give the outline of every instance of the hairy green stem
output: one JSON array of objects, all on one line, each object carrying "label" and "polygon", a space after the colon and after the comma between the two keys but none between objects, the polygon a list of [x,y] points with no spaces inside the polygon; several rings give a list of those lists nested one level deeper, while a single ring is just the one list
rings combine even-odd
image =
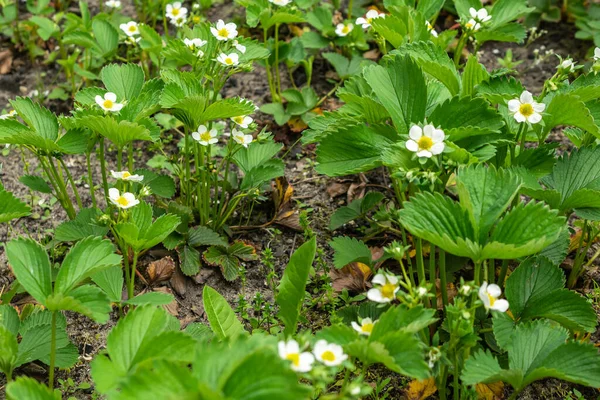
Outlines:
[{"label": "hairy green stem", "polygon": [[100,137],[99,144],[99,155],[101,167],[101,173],[104,192],[106,202],[107,202],[108,205],[108,185],[106,169],[105,149],[104,146],[104,137]]},{"label": "hairy green stem", "polygon": [[97,207],[97,203],[96,199],[95,194],[93,179],[93,174],[91,166],[91,152],[87,150],[86,155],[86,161],[88,177],[88,181],[89,189],[93,207],[95,208]]},{"label": "hairy green stem", "polygon": [[444,307],[448,304],[447,281],[446,264],[446,254],[444,250],[440,248],[439,251],[439,267],[440,283],[442,300]]},{"label": "hairy green stem", "polygon": [[49,388],[52,390],[54,387],[54,373],[56,357],[56,332],[57,326],[56,315],[56,311],[52,311],[51,324],[51,342],[49,368]]},{"label": "hairy green stem", "polygon": [[63,169],[64,169],[67,176],[67,178],[71,186],[76,198],[76,201],[80,210],[83,208],[82,201],[79,194],[73,178],[72,175],[66,165],[62,159],[59,159]]}]

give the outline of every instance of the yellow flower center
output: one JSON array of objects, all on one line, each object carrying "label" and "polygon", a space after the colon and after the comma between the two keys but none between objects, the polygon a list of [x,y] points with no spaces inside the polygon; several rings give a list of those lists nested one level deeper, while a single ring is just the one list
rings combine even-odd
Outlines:
[{"label": "yellow flower center", "polygon": [[428,150],[433,146],[433,142],[431,138],[427,136],[421,136],[417,142],[419,149],[424,150]]},{"label": "yellow flower center", "polygon": [[519,108],[519,112],[524,116],[527,117],[531,116],[534,112],[533,106],[531,104],[527,103],[523,104],[521,104]]},{"label": "yellow flower center", "polygon": [[112,108],[114,104],[113,101],[105,99],[103,103],[104,108],[110,109]]},{"label": "yellow flower center", "polygon": [[238,124],[242,124],[243,122],[244,116],[238,116],[233,118],[234,122]]},{"label": "yellow flower center", "polygon": [[374,325],[373,323],[363,323],[361,327],[362,332],[369,333],[371,333],[373,329]]},{"label": "yellow flower center", "polygon": [[490,307],[492,307],[496,301],[496,298],[495,298],[488,293],[487,295],[490,303]]},{"label": "yellow flower center", "polygon": [[342,28],[342,32],[344,33],[348,33],[349,31],[349,26],[345,26]]},{"label": "yellow flower center", "polygon": [[373,19],[374,18],[366,18],[367,23],[371,24]]},{"label": "yellow flower center", "polygon": [[130,32],[135,32],[137,31],[137,27],[132,25],[131,26],[130,25],[128,29],[129,31]]},{"label": "yellow flower center", "polygon": [[123,206],[127,206],[129,203],[129,201],[123,196],[119,196],[116,201],[119,205]]},{"label": "yellow flower center", "polygon": [[131,175],[128,171],[125,171],[124,173],[123,171],[122,178],[125,179],[131,176]]},{"label": "yellow flower center", "polygon": [[210,131],[209,133],[208,131],[201,134],[200,137],[202,141],[208,142],[211,138]]},{"label": "yellow flower center", "polygon": [[289,353],[285,358],[291,361],[296,367],[299,365],[300,365],[300,354],[296,353]]},{"label": "yellow flower center", "polygon": [[473,26],[473,24],[469,22],[465,24],[466,28],[471,29]]},{"label": "yellow flower center", "polygon": [[230,65],[234,64],[233,63],[233,61],[230,57],[226,57],[225,60],[225,64]]},{"label": "yellow flower center", "polygon": [[396,288],[396,285],[389,283],[387,283],[381,287],[381,292],[382,296],[389,299],[393,299],[394,297],[395,292]]},{"label": "yellow flower center", "polygon": [[177,8],[173,8],[175,9],[172,9],[172,15],[174,16],[178,16],[180,12],[181,11]]},{"label": "yellow flower center", "polygon": [[202,19],[198,16],[194,16],[192,19],[193,22],[195,23],[199,23],[201,20]]},{"label": "yellow flower center", "polygon": [[229,34],[228,30],[226,28],[222,28],[217,32],[220,37],[222,37],[227,38]]},{"label": "yellow flower center", "polygon": [[325,361],[332,362],[336,360],[336,356],[335,355],[332,351],[328,350],[326,350],[326,351],[322,353],[321,358]]}]

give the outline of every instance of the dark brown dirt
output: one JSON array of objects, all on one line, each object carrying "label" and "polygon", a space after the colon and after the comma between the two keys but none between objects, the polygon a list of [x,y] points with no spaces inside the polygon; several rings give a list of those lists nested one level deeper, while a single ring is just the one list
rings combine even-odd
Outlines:
[{"label": "dark brown dirt", "polygon": [[[327,228],[330,214],[346,202],[343,196],[331,200],[325,188],[333,179],[316,175],[312,167],[313,149],[302,149],[298,146],[290,152],[286,161],[286,177],[295,189],[294,196],[299,208],[312,210],[309,215],[312,229],[316,232],[319,244],[325,251],[325,260],[330,261],[330,249],[327,243],[332,234]],[[561,55],[571,54],[576,60],[581,58],[588,45],[574,40],[574,28],[566,25],[545,26],[550,32],[528,47],[506,44],[491,44],[483,47],[481,59],[489,69],[499,67],[496,59],[503,56],[508,49],[512,49],[515,60],[525,60],[518,68],[525,86],[534,93],[539,93],[544,80],[553,74],[557,61],[553,58],[532,67],[533,50],[543,45]],[[179,317],[183,324],[198,321],[206,322],[201,299],[202,288],[206,284],[216,289],[235,307],[241,292],[249,303],[256,292],[260,292],[266,300],[272,302],[273,294],[266,281],[264,268],[259,261],[245,264],[247,272],[245,287],[239,282],[227,283],[217,271],[206,266],[195,279],[185,278],[186,295],[176,297],[179,308]],[[59,378],[70,377],[77,382],[91,382],[89,371],[92,356],[102,350],[107,334],[117,320],[116,313],[108,324],[100,325],[73,313],[68,313],[68,331],[73,341],[80,349],[80,363],[70,370],[57,373]],[[17,57],[9,74],[0,76],[0,110],[13,96],[26,94],[38,87],[49,89],[62,77],[57,67],[30,63],[27,57]],[[66,215],[58,204],[50,205],[50,197],[42,196],[44,203],[39,205],[40,198],[31,199],[34,213],[40,217],[23,219],[9,226],[0,226],[0,237],[4,242],[23,233],[41,241],[50,235],[53,228],[66,219]],[[269,247],[274,251],[276,275],[281,276],[291,254],[303,241],[302,233],[282,227],[276,229],[262,229],[233,235],[233,239],[242,239],[254,245],[259,251]],[[234,77],[223,91],[226,96],[238,95],[253,100],[258,106],[269,101],[265,70],[257,66],[254,71]],[[2,168],[0,179],[6,188],[22,199],[29,199],[29,190],[17,180],[25,172],[20,152],[12,148],[8,155],[1,158]],[[533,384],[520,398],[527,399],[563,399],[573,386],[553,380]],[[321,96],[332,87],[325,80],[326,65],[320,62],[314,74],[315,88]],[[271,126],[277,137],[287,138],[286,143],[294,143],[296,138],[285,128],[277,128],[267,115],[258,114],[256,119],[263,124]],[[235,12],[231,4],[216,6],[209,14],[209,20],[228,19]],[[84,176],[86,170],[84,159],[73,157],[67,161],[75,178]],[[13,280],[8,270],[3,250],[0,250],[0,289]],[[16,374],[31,373],[42,378],[46,375],[33,365],[17,370]],[[390,399],[400,399],[402,391],[398,380],[390,388]],[[61,113],[69,108],[53,101],[49,106]],[[78,390],[73,396],[78,399],[90,399],[91,394]],[[140,263],[141,269],[155,258],[148,254]],[[37,167],[35,160],[26,155],[31,172]],[[84,203],[91,204],[86,190],[81,190]],[[282,86],[289,86],[288,76],[282,72]],[[114,169],[115,159],[108,154],[109,167]],[[0,400],[3,396],[4,380],[0,380]],[[371,181],[378,183],[378,174],[372,174]],[[78,185],[81,189],[86,183],[79,178]],[[357,183],[359,178],[355,176],[347,178]],[[6,42],[0,45],[0,50],[9,46]],[[145,167],[144,162],[140,161],[136,167]]]}]

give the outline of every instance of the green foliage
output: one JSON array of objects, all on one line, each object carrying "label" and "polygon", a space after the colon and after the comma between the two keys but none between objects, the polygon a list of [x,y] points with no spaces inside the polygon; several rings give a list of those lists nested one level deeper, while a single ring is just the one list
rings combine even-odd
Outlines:
[{"label": "green foliage", "polygon": [[30,214],[30,207],[26,204],[22,202],[11,193],[5,190],[3,186],[0,183],[0,223],[5,223],[10,221],[16,219],[26,216]]},{"label": "green foliage", "polygon": [[216,245],[211,246],[203,253],[203,257],[206,263],[213,266],[218,266],[226,279],[229,281],[233,281],[238,277],[240,264],[240,260],[245,261],[255,260],[257,257],[255,250],[252,246],[248,245],[241,241],[237,241],[228,246]]},{"label": "green foliage", "polygon": [[306,285],[315,255],[316,249],[316,238],[315,237],[298,248],[291,257],[279,285],[276,300],[280,310],[278,315],[285,325],[284,333],[289,336],[295,333],[305,294]]},{"label": "green foliage", "polygon": [[206,285],[203,290],[203,300],[204,308],[206,313],[212,330],[216,337],[221,340],[224,340],[228,338],[233,338],[246,333],[242,325],[237,318],[234,312],[228,304],[226,299],[216,291],[210,287]]},{"label": "green foliage", "polygon": [[521,184],[518,178],[508,171],[480,165],[461,169],[457,175],[460,203],[438,194],[421,193],[415,196],[409,201],[404,203],[404,209],[399,212],[402,224],[413,234],[427,240],[451,254],[468,257],[477,262],[490,258],[503,259],[514,259],[539,252],[558,238],[565,226],[565,219],[541,203],[520,203],[507,212],[506,211],[519,190]]},{"label": "green foliage", "polygon": [[383,200],[384,196],[378,192],[369,192],[364,197],[354,200],[347,206],[340,207],[331,216],[329,227],[330,230],[335,230],[349,222],[357,219],[363,217]]}]

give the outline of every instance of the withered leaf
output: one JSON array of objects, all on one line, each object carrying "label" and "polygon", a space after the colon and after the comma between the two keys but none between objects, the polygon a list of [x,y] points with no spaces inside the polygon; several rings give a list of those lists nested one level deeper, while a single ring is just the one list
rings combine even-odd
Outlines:
[{"label": "withered leaf", "polygon": [[504,382],[496,382],[494,383],[490,383],[486,384],[482,383],[476,385],[475,388],[479,399],[486,400],[502,400],[504,397]]},{"label": "withered leaf", "polygon": [[148,284],[154,284],[169,280],[172,276],[175,269],[175,263],[171,257],[168,256],[156,261],[150,263],[147,268],[147,274],[149,279]]},{"label": "withered leaf", "polygon": [[425,380],[414,380],[409,383],[409,386],[406,391],[407,399],[410,400],[424,400],[434,394],[437,390],[434,379],[433,377]]}]

